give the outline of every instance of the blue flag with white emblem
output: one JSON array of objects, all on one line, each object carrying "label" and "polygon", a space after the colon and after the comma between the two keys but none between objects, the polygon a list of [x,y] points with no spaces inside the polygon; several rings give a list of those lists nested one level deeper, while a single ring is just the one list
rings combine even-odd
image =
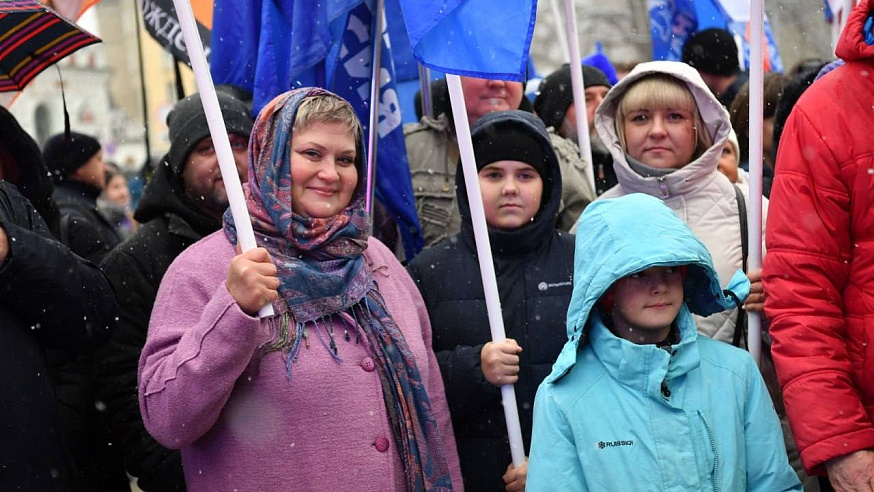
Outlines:
[{"label": "blue flag with white emblem", "polygon": [[[408,261],[421,250],[424,243],[417,215],[405,147],[401,109],[396,86],[390,38],[384,29],[379,77],[379,106],[377,154],[377,163],[375,167],[376,198],[392,212],[398,225]],[[371,2],[365,2],[353,9],[348,16],[346,26],[342,34],[336,62],[332,64],[334,70],[329,79],[328,88],[350,102],[368,133],[373,51],[372,32],[375,25]]]}]

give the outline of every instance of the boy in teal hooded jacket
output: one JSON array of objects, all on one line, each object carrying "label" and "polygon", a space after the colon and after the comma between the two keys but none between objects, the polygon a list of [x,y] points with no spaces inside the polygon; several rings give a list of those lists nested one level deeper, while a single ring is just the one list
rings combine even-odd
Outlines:
[{"label": "boy in teal hooded jacket", "polygon": [[733,295],[742,301],[749,292],[749,280],[739,271],[723,293],[707,249],[669,208],[652,196],[636,194],[592,203],[579,220],[575,251],[574,287],[567,317],[568,341],[537,393],[526,490],[530,492],[555,491],[756,491],[769,492],[803,490],[788,461],[779,422],[760,373],[749,354],[725,343],[698,335],[691,313],[706,315],[734,307]]}]

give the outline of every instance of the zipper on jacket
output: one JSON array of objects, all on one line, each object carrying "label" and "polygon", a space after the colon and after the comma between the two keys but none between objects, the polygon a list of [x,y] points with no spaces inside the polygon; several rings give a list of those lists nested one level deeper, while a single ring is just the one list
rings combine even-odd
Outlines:
[{"label": "zipper on jacket", "polygon": [[701,420],[707,433],[708,437],[714,457],[713,466],[711,473],[711,481],[714,492],[719,492],[719,487],[716,475],[717,475],[717,471],[719,462],[719,456],[710,427],[705,419],[699,413],[699,417]]},{"label": "zipper on jacket", "polygon": [[666,181],[666,176],[661,176],[657,178],[659,185],[659,190],[662,198],[669,198],[670,195]]}]

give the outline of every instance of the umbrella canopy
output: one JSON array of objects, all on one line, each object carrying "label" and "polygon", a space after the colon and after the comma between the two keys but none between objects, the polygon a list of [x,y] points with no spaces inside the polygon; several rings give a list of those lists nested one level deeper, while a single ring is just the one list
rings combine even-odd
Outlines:
[{"label": "umbrella canopy", "polygon": [[34,0],[0,0],[0,92],[16,91],[24,88],[34,77],[59,60],[83,47],[100,41],[100,39],[83,30],[73,23],[60,16],[53,10]]}]

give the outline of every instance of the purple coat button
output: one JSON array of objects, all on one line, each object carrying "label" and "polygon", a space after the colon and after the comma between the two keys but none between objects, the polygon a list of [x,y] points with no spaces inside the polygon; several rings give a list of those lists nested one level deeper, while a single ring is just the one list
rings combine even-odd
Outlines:
[{"label": "purple coat button", "polygon": [[363,369],[367,372],[371,372],[375,370],[375,364],[372,358],[370,357],[366,357],[362,359],[360,364]]},{"label": "purple coat button", "polygon": [[378,437],[374,443],[376,450],[380,452],[386,452],[389,448],[389,440],[384,437]]}]

